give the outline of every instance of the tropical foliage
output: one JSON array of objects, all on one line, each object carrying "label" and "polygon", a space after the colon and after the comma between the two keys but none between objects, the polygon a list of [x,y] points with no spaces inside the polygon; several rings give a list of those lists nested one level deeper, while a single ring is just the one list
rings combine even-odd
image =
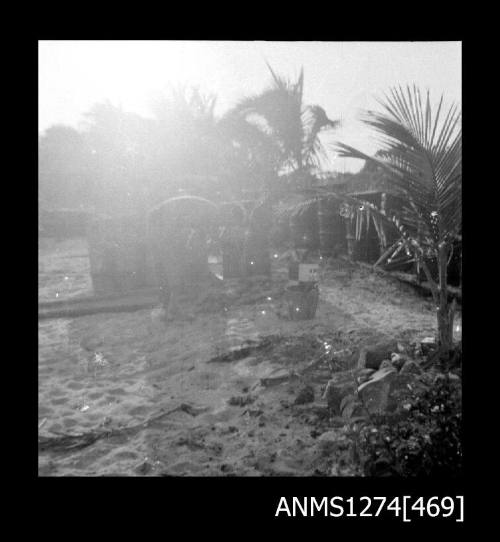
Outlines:
[{"label": "tropical foliage", "polygon": [[[454,304],[448,304],[447,269],[454,241],[461,236],[462,174],[462,148],[461,113],[456,103],[444,109],[442,97],[435,112],[431,104],[429,91],[424,100],[419,89],[415,87],[395,88],[381,101],[382,112],[370,111],[363,114],[363,122],[378,134],[382,149],[375,158],[340,142],[336,149],[342,156],[372,161],[384,169],[387,181],[403,199],[405,203],[400,213],[387,217],[372,205],[364,203],[363,209],[393,222],[400,232],[401,238],[395,250],[405,249],[412,253],[424,270],[437,306],[440,345],[443,349],[449,351],[452,347]],[[436,258],[440,277],[433,277],[428,266],[429,258]]]},{"label": "tropical foliage", "polygon": [[252,148],[266,149],[268,163],[275,173],[289,174],[297,186],[304,186],[320,166],[321,160],[327,157],[320,138],[320,131],[339,127],[339,122],[329,119],[324,109],[318,105],[305,105],[303,97],[304,91],[304,74],[302,69],[296,81],[277,75],[268,64],[272,79],[270,86],[260,93],[243,99],[226,115],[224,122],[234,127],[236,139],[244,142]]}]

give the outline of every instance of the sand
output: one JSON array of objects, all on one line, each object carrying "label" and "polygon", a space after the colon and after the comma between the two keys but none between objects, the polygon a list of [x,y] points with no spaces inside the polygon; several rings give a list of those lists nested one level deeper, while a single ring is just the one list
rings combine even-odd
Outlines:
[{"label": "sand", "polygon": [[[295,377],[321,350],[323,340],[328,340],[336,348],[356,348],[365,341],[382,335],[408,341],[435,334],[435,310],[430,301],[419,296],[409,287],[360,269],[346,272],[341,269],[325,271],[321,279],[319,306],[315,320],[293,322],[283,318],[282,295],[284,270],[275,268],[273,272],[274,283],[258,282],[248,286],[247,304],[240,304],[244,296],[233,295],[233,301],[215,311],[195,314],[188,319],[160,324],[157,310],[143,310],[131,313],[101,314],[71,319],[41,320],[39,324],[39,435],[45,437],[107,430],[111,434],[87,447],[69,452],[42,451],[39,455],[39,475],[44,476],[256,476],[353,474],[349,466],[338,463],[344,437],[341,428],[332,427],[321,408],[321,395],[329,377],[322,366],[302,377]],[[231,362],[212,362],[215,356],[249,340],[257,340],[270,334],[276,339],[272,346]],[[307,383],[315,391],[315,403],[307,405],[293,405],[299,391]],[[81,294],[85,289],[84,272],[74,264],[75,288],[67,295]],[[45,280],[45,293],[57,290],[56,280]],[[54,269],[61,277],[66,276],[62,256]],[[252,292],[267,294],[252,298]],[[48,265],[42,271],[49,276]]]}]

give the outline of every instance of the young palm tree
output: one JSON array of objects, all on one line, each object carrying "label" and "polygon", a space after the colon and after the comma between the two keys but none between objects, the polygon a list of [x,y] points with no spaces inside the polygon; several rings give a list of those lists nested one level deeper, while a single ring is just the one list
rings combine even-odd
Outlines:
[{"label": "young palm tree", "polygon": [[[381,103],[384,112],[369,111],[364,114],[363,121],[378,133],[383,149],[374,158],[345,144],[337,144],[337,150],[341,156],[369,160],[383,167],[388,181],[403,198],[405,205],[400,213],[391,217],[386,217],[373,207],[365,205],[366,210],[393,221],[401,233],[401,245],[411,252],[424,270],[437,306],[438,335],[441,351],[450,351],[452,347],[455,302],[449,303],[447,287],[447,269],[454,241],[461,237],[462,171],[462,147],[461,114],[458,105],[453,104],[444,110],[442,97],[435,113],[430,101],[429,91],[424,101],[419,88],[393,88]],[[436,258],[438,265],[438,279],[432,276],[427,264],[428,258]]]},{"label": "young palm tree", "polygon": [[269,163],[274,163],[275,171],[291,174],[300,181],[309,178],[313,170],[319,166],[320,159],[326,155],[318,135],[322,130],[336,128],[340,121],[333,121],[328,118],[323,108],[317,105],[306,106],[303,102],[303,91],[304,75],[302,69],[296,82],[277,75],[268,64],[272,79],[271,85],[259,94],[245,98],[227,113],[225,122],[235,128],[234,136],[247,142],[252,141],[254,147],[267,148],[271,156]]}]

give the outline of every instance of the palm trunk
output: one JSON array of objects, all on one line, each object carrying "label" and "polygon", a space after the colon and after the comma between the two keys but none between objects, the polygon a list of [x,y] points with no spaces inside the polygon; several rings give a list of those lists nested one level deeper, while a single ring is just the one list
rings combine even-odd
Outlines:
[{"label": "palm trunk", "polygon": [[450,352],[453,346],[453,325],[455,309],[455,302],[449,303],[448,300],[447,277],[448,257],[448,247],[444,244],[439,248],[438,255],[439,283],[439,294],[438,323],[438,339],[439,347],[442,353],[446,354]]},{"label": "palm trunk", "polygon": [[448,258],[448,247],[443,244],[438,250],[438,258],[439,286],[434,280],[428,267],[423,253],[416,252],[415,256],[422,268],[430,285],[434,301],[437,306],[438,344],[441,353],[444,357],[453,349],[453,326],[456,303],[454,299],[451,305],[448,301],[447,276]]}]

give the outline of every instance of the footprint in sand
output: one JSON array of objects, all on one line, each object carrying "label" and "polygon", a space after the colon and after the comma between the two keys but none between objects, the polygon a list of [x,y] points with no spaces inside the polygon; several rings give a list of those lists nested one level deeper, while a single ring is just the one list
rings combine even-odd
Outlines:
[{"label": "footprint in sand", "polygon": [[51,400],[51,403],[54,405],[59,405],[64,404],[68,402],[68,398],[66,397],[61,397],[59,398],[55,398]]},{"label": "footprint in sand", "polygon": [[200,465],[193,463],[189,461],[181,461],[169,466],[165,471],[170,474],[183,475],[191,475],[199,473],[203,469]]},{"label": "footprint in sand", "polygon": [[47,428],[48,433],[53,432],[51,433],[61,432],[63,428],[60,423],[56,423],[49,425]]},{"label": "footprint in sand", "polygon": [[139,458],[140,457],[138,453],[131,451],[126,450],[115,453],[112,457],[112,462],[116,461],[125,460],[134,460]]},{"label": "footprint in sand", "polygon": [[149,407],[143,406],[138,406],[131,409],[130,409],[128,413],[133,416],[141,416],[147,413],[151,410]]},{"label": "footprint in sand", "polygon": [[59,397],[64,396],[66,395],[66,391],[60,388],[55,388],[50,392],[53,397]]},{"label": "footprint in sand", "polygon": [[49,407],[43,406],[39,406],[38,409],[38,415],[42,417],[46,416],[51,413],[54,410]]},{"label": "footprint in sand", "polygon": [[75,390],[80,390],[84,388],[85,387],[84,384],[83,384],[79,382],[71,381],[66,385],[68,389]]},{"label": "footprint in sand", "polygon": [[113,399],[115,398],[109,399],[111,398],[104,398],[95,404],[99,407],[111,406],[109,405],[117,400]]},{"label": "footprint in sand", "polygon": [[73,418],[67,418],[63,420],[63,423],[66,428],[72,427],[78,424],[78,421]]},{"label": "footprint in sand", "polygon": [[109,392],[108,393],[112,395],[125,395],[128,393],[122,388],[115,388],[107,391]]}]

